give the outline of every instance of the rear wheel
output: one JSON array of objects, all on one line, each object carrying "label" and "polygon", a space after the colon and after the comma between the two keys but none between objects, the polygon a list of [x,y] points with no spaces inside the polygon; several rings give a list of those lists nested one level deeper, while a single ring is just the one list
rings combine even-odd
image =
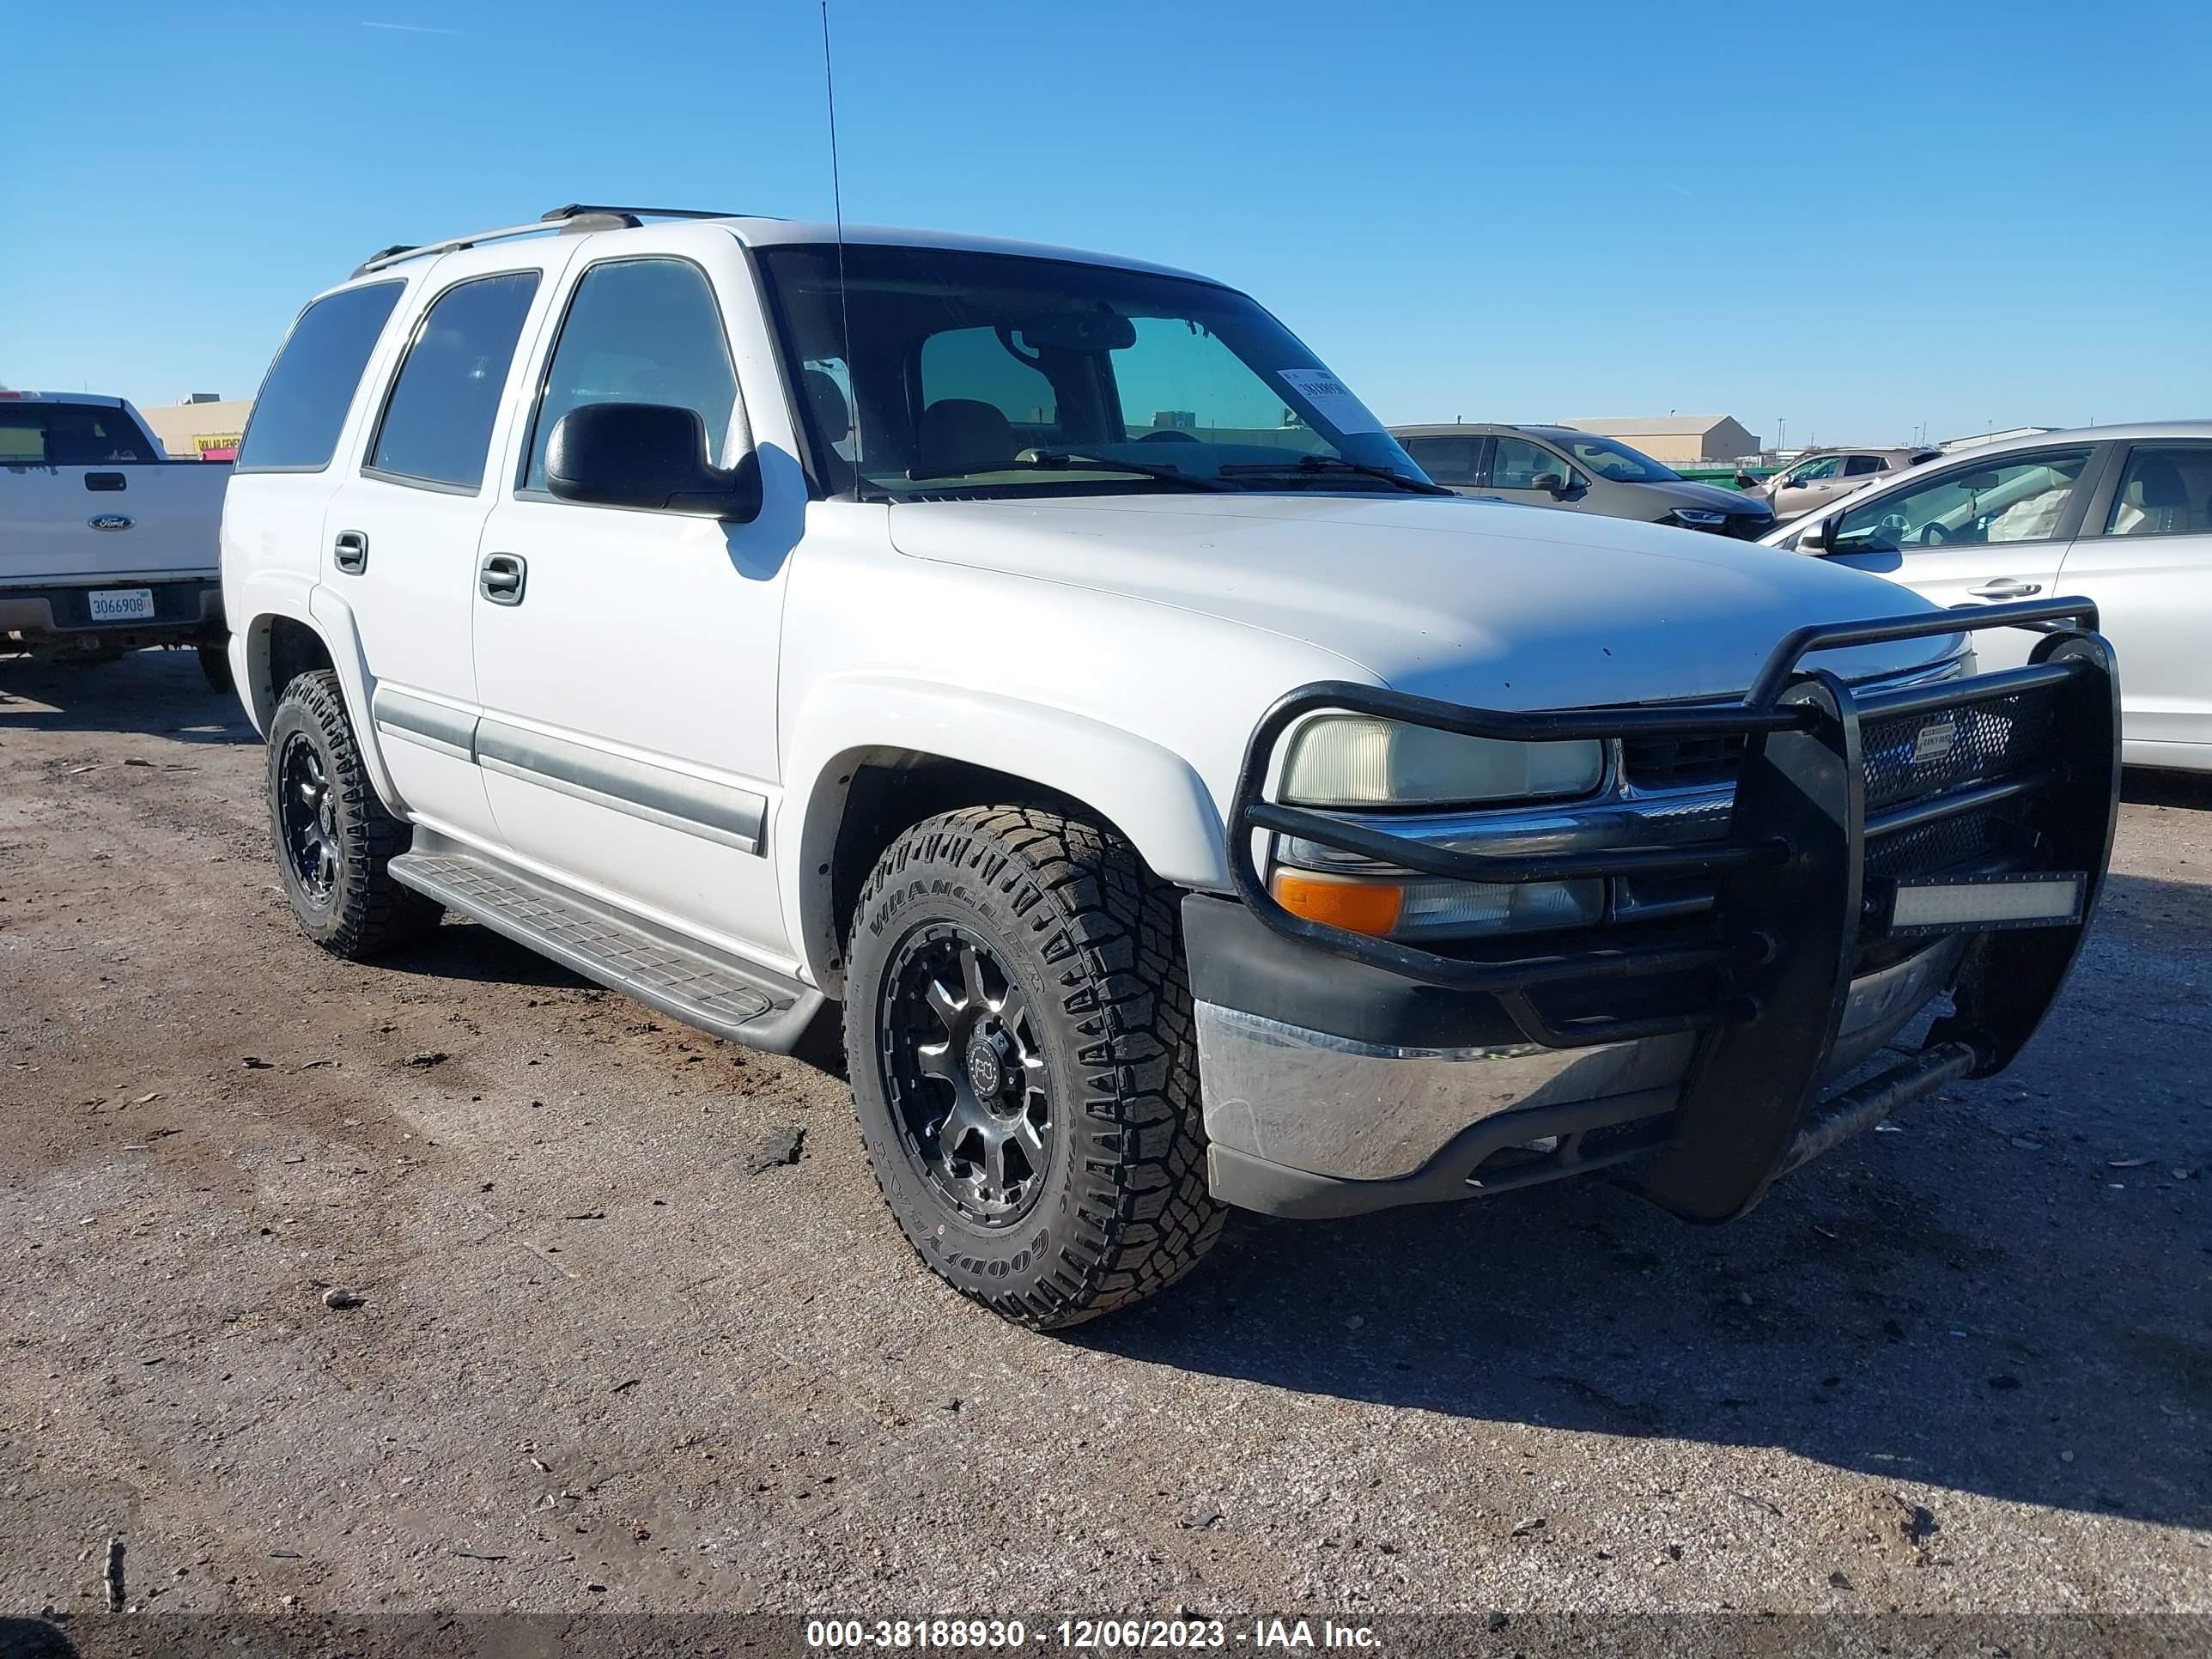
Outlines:
[{"label": "rear wheel", "polygon": [[368,960],[419,938],[437,924],[442,907],[394,881],[386,866],[411,842],[411,827],[387,812],[370,786],[335,672],[324,669],[299,676],[288,686],[270,720],[266,754],[271,831],[285,891],[303,933],[331,952],[352,960]]},{"label": "rear wheel", "polygon": [[1206,1191],[1194,1027],[1174,890],[1151,875],[1128,845],[1103,828],[1039,808],[967,808],[918,824],[884,854],[858,902],[848,969],[847,1053],[862,1136],[881,1188],[898,1224],[926,1261],[958,1291],[1012,1320],[1041,1329],[1064,1327],[1146,1298],[1186,1273],[1217,1239],[1224,1213]]}]

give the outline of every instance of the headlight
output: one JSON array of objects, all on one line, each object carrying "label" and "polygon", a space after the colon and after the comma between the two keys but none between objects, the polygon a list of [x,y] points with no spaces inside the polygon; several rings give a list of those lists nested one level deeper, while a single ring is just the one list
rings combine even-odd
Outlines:
[{"label": "headlight", "polygon": [[1715,529],[1725,525],[1729,514],[1721,511],[1681,507],[1674,510],[1670,517],[1680,526],[1701,529]]},{"label": "headlight", "polygon": [[1279,796],[1285,804],[1324,808],[1467,805],[1584,795],[1595,790],[1603,777],[1602,746],[1595,741],[1522,743],[1470,737],[1367,716],[1323,715],[1300,728],[1284,769]]}]

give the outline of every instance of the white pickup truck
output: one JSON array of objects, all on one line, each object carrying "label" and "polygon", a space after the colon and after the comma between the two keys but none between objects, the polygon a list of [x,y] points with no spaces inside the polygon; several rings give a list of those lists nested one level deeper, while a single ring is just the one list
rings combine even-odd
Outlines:
[{"label": "white pickup truck", "polygon": [[100,662],[151,644],[198,647],[203,666],[219,690],[230,687],[216,555],[218,526],[229,468],[224,464],[170,460],[134,408],[118,398],[0,389],[0,653],[23,653],[82,663]]},{"label": "white pickup truck", "polygon": [[[1603,1171],[1697,1221],[1738,1216],[1782,1173],[1903,1103],[2012,1062],[2060,987],[2106,873],[2118,790],[2113,667],[2088,604],[2064,599],[1948,613],[1876,578],[1686,530],[1457,499],[1426,480],[1358,399],[1255,301],[1205,278],[1099,255],[942,235],[575,205],[532,223],[381,253],[304,310],[265,380],[224,512],[222,558],[237,686],[266,744],[271,837],[301,929],[333,952],[367,957],[458,912],[710,1032],[782,1052],[841,1024],[862,1140],[897,1224],[945,1280],[1010,1319],[1054,1328],[1140,1299],[1188,1270],[1230,1206],[1327,1217]],[[2033,629],[2021,666],[1978,674],[1967,630]]]}]

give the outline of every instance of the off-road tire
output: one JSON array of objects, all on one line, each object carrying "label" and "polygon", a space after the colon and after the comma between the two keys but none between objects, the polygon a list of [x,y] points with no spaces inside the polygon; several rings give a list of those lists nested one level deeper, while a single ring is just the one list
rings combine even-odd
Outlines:
[{"label": "off-road tire", "polygon": [[[388,812],[374,792],[335,672],[325,669],[303,673],[289,683],[271,716],[268,732],[265,773],[273,848],[286,895],[302,933],[324,949],[347,960],[368,961],[421,939],[438,924],[443,907],[395,881],[388,872],[389,861],[410,846],[412,827]],[[328,781],[337,853],[336,875],[327,898],[319,898],[304,884],[287,842],[283,802],[284,757],[295,739],[310,744],[319,752]]]},{"label": "off-road tire", "polygon": [[[1129,844],[1103,827],[1039,807],[999,805],[952,811],[912,828],[883,854],[858,898],[848,953],[845,1037],[857,1117],[872,1170],[893,1216],[923,1261],[959,1291],[1011,1321],[1036,1329],[1061,1328],[1144,1300],[1185,1275],[1217,1241],[1226,1212],[1207,1191],[1194,1015],[1182,946],[1178,893],[1151,874]],[[932,1186],[918,1164],[887,1080],[886,982],[903,945],[924,928],[951,923],[978,935],[1025,994],[1055,1115],[1052,1153],[1031,1208],[1004,1227],[975,1225]]]},{"label": "off-road tire", "polygon": [[234,690],[234,681],[227,647],[218,645],[204,645],[197,647],[198,664],[208,685],[216,693],[229,693]]}]

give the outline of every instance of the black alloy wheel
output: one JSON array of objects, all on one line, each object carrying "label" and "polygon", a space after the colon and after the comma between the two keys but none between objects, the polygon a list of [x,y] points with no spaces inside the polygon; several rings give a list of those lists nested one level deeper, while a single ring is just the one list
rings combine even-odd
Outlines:
[{"label": "black alloy wheel", "polygon": [[307,732],[297,730],[287,738],[280,763],[278,808],[283,850],[292,872],[307,895],[318,904],[328,903],[337,884],[341,861],[335,802],[327,767],[319,749]]},{"label": "black alloy wheel", "polygon": [[1027,999],[1005,964],[980,935],[955,923],[940,922],[919,928],[903,942],[890,964],[885,984],[886,1018],[879,1024],[882,1061],[908,1156],[935,1195],[969,1221],[994,1227],[1012,1224],[1035,1206],[1053,1158],[1058,1130],[1040,1038],[1031,1027]]}]

